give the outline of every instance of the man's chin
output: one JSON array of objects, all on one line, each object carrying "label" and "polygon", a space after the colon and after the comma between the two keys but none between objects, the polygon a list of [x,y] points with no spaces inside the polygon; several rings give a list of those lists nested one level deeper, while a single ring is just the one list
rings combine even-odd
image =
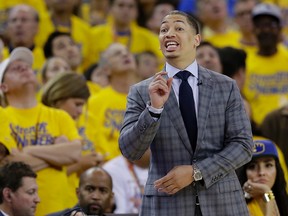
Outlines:
[{"label": "man's chin", "polygon": [[166,51],[165,56],[167,59],[171,58],[172,59],[178,57],[177,53],[175,52],[167,52]]},{"label": "man's chin", "polygon": [[88,212],[85,214],[92,215],[98,215],[96,216],[100,215],[99,216],[103,215],[104,212],[103,211],[102,207],[97,205],[89,205]]}]

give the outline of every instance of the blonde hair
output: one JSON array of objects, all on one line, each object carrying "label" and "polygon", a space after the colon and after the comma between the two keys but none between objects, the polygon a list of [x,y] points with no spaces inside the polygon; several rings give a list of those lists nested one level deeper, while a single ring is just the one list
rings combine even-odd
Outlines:
[{"label": "blonde hair", "polygon": [[42,98],[41,100],[43,104],[51,107],[55,107],[57,102],[61,100],[65,100],[71,98],[80,98],[86,100],[89,98],[90,94],[86,81],[83,75],[78,74],[73,72],[68,72],[66,73],[62,73],[58,74],[50,80],[44,85],[43,90]]}]

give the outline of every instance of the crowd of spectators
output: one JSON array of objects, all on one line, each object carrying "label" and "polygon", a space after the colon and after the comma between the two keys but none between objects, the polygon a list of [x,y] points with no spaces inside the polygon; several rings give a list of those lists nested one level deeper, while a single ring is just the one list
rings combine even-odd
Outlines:
[{"label": "crowd of spectators", "polygon": [[[278,152],[275,159],[281,166],[287,183],[288,177],[288,143],[287,139],[288,123],[288,0],[116,0],[16,0],[10,1],[0,0],[0,166],[12,161],[26,162],[32,168],[28,177],[37,182],[39,198],[35,198],[36,216],[41,216],[61,211],[78,205],[81,190],[89,175],[84,172],[97,165],[105,170],[90,170],[90,175],[97,172],[104,176],[107,185],[107,173],[111,175],[112,182],[108,187],[109,202],[101,209],[102,213],[138,213],[141,202],[141,194],[147,178],[149,166],[149,152],[137,162],[129,161],[122,156],[118,144],[118,140],[126,106],[126,99],[130,86],[153,75],[164,68],[164,59],[159,46],[158,35],[162,18],[171,10],[181,10],[187,12],[199,21],[202,41],[198,47],[196,57],[197,63],[218,73],[222,73],[235,80],[241,92],[247,113],[251,121],[253,135],[272,141]],[[92,213],[98,209],[97,204],[89,207]],[[9,199],[7,194],[3,199]]]}]

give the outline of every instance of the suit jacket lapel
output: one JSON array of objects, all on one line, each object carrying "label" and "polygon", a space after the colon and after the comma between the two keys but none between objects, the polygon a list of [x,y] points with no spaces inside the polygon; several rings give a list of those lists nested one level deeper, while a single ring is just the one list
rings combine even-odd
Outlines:
[{"label": "suit jacket lapel", "polygon": [[210,72],[209,72],[204,68],[200,66],[199,67],[199,78],[202,82],[202,83],[199,87],[199,95],[198,116],[198,123],[197,121],[198,127],[198,143],[196,147],[196,152],[199,147],[199,141],[203,139],[205,132],[205,127],[206,127],[205,123],[207,122],[209,111],[209,109],[211,105],[211,100],[213,95],[214,83],[211,76]]},{"label": "suit jacket lapel", "polygon": [[185,130],[185,126],[182,117],[177,100],[174,92],[172,88],[168,99],[165,105],[165,112],[166,112],[179,135],[184,145],[188,152],[192,155],[193,153],[191,145],[187,134]]}]

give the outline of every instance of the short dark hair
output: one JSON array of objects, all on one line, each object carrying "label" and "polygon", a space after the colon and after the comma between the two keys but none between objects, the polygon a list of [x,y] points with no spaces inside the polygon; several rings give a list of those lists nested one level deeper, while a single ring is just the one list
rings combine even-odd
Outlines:
[{"label": "short dark hair", "polygon": [[232,77],[242,68],[245,69],[246,67],[246,59],[247,55],[245,51],[241,49],[230,47],[226,47],[218,49],[222,66],[222,73],[227,76]]},{"label": "short dark hair", "polygon": [[22,186],[22,181],[23,177],[29,177],[36,178],[37,174],[34,172],[30,166],[22,162],[11,162],[4,165],[4,166],[0,168],[0,204],[3,203],[3,192],[4,188],[8,187],[9,188],[14,192],[19,188]]},{"label": "short dark hair", "polygon": [[62,36],[67,36],[71,38],[71,34],[67,32],[62,32],[56,31],[52,33],[51,33],[46,41],[46,42],[43,49],[44,50],[44,54],[46,59],[54,56],[53,53],[53,48],[52,44],[55,38]]},{"label": "short dark hair", "polygon": [[135,55],[135,58],[137,65],[141,62],[140,61],[141,56],[147,55],[152,56],[156,58],[157,58],[156,54],[154,52],[150,51],[144,51],[142,52],[141,52]]},{"label": "short dark hair", "polygon": [[95,64],[90,65],[88,69],[86,70],[85,70],[84,74],[83,74],[85,78],[87,81],[91,81],[91,79],[93,72],[99,65],[98,63],[93,63]]},{"label": "short dark hair", "polygon": [[187,20],[191,27],[195,30],[196,34],[200,34],[200,26],[198,20],[189,14],[182,11],[176,10],[174,10],[170,12],[169,11],[168,15],[180,15],[186,17]]},{"label": "short dark hair", "polygon": [[199,45],[198,47],[197,45],[197,49],[203,46],[208,46],[214,49],[218,52],[218,48],[216,47],[211,43],[207,41],[201,41]]}]

